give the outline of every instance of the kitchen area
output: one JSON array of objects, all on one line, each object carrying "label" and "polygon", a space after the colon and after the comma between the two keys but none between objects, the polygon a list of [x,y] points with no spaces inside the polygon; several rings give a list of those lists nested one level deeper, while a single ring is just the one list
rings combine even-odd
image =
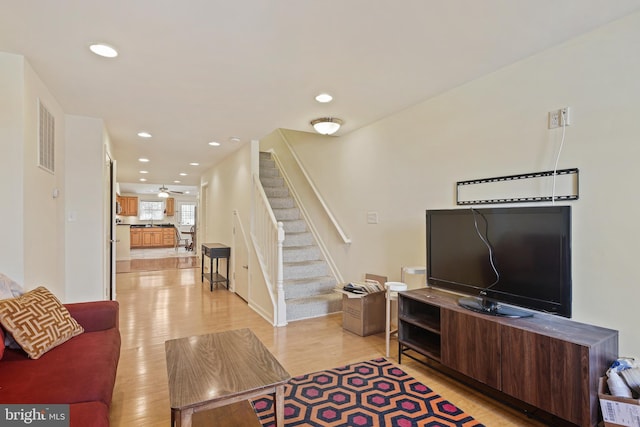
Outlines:
[{"label": "kitchen area", "polygon": [[123,194],[116,197],[116,261],[125,261],[142,257],[153,257],[193,255],[195,234],[195,219],[196,201],[194,197],[182,197],[177,199],[173,197],[159,198],[154,195],[150,196],[129,194]]}]

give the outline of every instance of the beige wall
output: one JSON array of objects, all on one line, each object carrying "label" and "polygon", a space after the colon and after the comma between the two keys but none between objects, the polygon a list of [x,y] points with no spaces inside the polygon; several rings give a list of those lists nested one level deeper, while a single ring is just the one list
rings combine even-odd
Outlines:
[{"label": "beige wall", "polygon": [[[23,168],[25,179],[24,197],[25,219],[24,237],[25,263],[25,287],[29,289],[41,285],[45,286],[62,298],[66,297],[64,285],[66,277],[64,270],[64,254],[60,251],[64,246],[64,209],[66,197],[64,190],[66,149],[64,113],[53,96],[25,60],[25,146]],[[37,166],[38,150],[38,98],[55,118],[55,174],[47,172]],[[53,198],[54,189],[59,191],[59,197]],[[55,254],[50,257],[41,254]]]},{"label": "beige wall", "polygon": [[[233,245],[234,210],[238,212],[238,219],[246,233],[250,232],[252,178],[251,177],[252,154],[253,144],[245,144],[242,148],[231,154],[204,174],[201,179],[203,185],[202,190],[205,194],[200,195],[200,212],[204,217],[199,221],[206,221],[206,226],[202,227],[199,235],[200,243],[221,243],[229,246]],[[250,286],[248,304],[272,322],[272,305],[259,269],[254,267],[258,265],[253,248],[249,243],[249,259],[250,271],[249,276]],[[231,265],[232,270],[243,267]],[[235,248],[231,247],[232,256]]]},{"label": "beige wall", "polygon": [[[28,290],[41,285],[45,286],[61,298],[65,298],[64,252],[64,225],[62,219],[64,215],[65,143],[65,126],[64,113],[52,95],[22,56],[0,53],[0,83],[1,91],[0,102],[3,124],[1,134],[2,155],[0,162],[3,202],[7,208],[2,209],[1,219],[4,225],[2,235],[3,246],[0,262],[0,271],[10,276]],[[50,173],[38,167],[38,99],[42,102],[55,119],[55,173]],[[53,192],[59,189],[59,197],[53,198]]]},{"label": "beige wall", "polygon": [[108,220],[105,209],[105,192],[103,176],[105,169],[105,143],[104,124],[102,119],[71,115],[67,115],[67,151],[68,155],[66,189],[66,266],[67,278],[66,285],[68,301],[72,302],[104,299],[105,291],[107,246],[104,223]]},{"label": "beige wall", "polygon": [[[104,152],[109,143],[101,120],[65,115],[58,102],[22,56],[0,53],[0,107],[3,123],[0,131],[2,154],[0,158],[3,204],[12,208],[0,210],[3,227],[0,271],[16,280],[27,290],[44,285],[65,302],[103,299],[104,279],[104,190],[103,186]],[[37,166],[38,122],[38,99],[51,112],[55,120],[55,173],[50,173]],[[76,221],[66,221],[73,212]]]},{"label": "beige wall", "polygon": [[[635,54],[640,43],[640,13],[455,89],[344,136],[333,138],[294,132],[285,132],[318,187],[353,240],[351,247],[343,253],[344,278],[357,278],[367,271],[387,275],[391,281],[399,278],[401,265],[425,265],[424,209],[455,207],[455,181],[553,169],[562,134],[561,130],[547,130],[547,112],[565,106],[572,107],[572,125],[568,128],[559,168],[580,168],[580,200],[573,202],[573,319],[620,330],[620,350],[623,355],[640,355],[640,332],[636,326],[639,274],[635,264],[640,228],[636,223],[640,208],[635,193],[637,181],[636,164],[640,154],[640,78],[640,56]],[[378,211],[380,220],[378,225],[366,224],[366,211]]]},{"label": "beige wall", "polygon": [[0,220],[4,226],[0,228],[0,239],[3,243],[0,247],[0,272],[7,275],[20,283],[24,283],[24,241],[23,237],[24,229],[24,180],[22,172],[22,167],[24,155],[24,60],[22,56],[0,53],[0,194],[2,194],[2,209],[0,209]]}]

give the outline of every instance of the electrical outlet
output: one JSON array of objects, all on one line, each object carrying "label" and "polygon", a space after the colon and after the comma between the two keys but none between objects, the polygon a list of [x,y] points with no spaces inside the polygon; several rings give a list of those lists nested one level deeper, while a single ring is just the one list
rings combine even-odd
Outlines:
[{"label": "electrical outlet", "polygon": [[550,111],[549,114],[549,119],[548,128],[552,129],[564,126],[562,125],[568,126],[571,124],[570,115],[570,107],[565,107],[558,110]]}]

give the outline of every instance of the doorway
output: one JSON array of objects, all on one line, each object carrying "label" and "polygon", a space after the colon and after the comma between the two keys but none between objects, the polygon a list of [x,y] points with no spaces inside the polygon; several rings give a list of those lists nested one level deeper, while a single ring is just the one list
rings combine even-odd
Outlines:
[{"label": "doorway", "polygon": [[105,288],[103,294],[104,298],[110,300],[115,300],[116,296],[115,281],[115,249],[116,251],[115,221],[116,209],[115,190],[116,162],[110,157],[109,153],[105,153],[105,161],[104,186],[106,189],[104,199],[104,230],[105,253],[104,262],[104,278]]}]

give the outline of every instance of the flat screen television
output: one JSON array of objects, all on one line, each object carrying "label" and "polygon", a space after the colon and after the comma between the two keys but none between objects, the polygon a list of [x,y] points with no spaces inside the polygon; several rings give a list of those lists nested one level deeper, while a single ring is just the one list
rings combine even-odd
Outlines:
[{"label": "flat screen television", "polygon": [[459,299],[460,305],[473,310],[490,314],[512,317],[531,316],[531,311],[519,309],[515,306],[571,317],[571,206],[542,206],[537,207],[479,208],[426,210],[427,249],[427,281],[430,286],[464,294],[470,297]]}]

